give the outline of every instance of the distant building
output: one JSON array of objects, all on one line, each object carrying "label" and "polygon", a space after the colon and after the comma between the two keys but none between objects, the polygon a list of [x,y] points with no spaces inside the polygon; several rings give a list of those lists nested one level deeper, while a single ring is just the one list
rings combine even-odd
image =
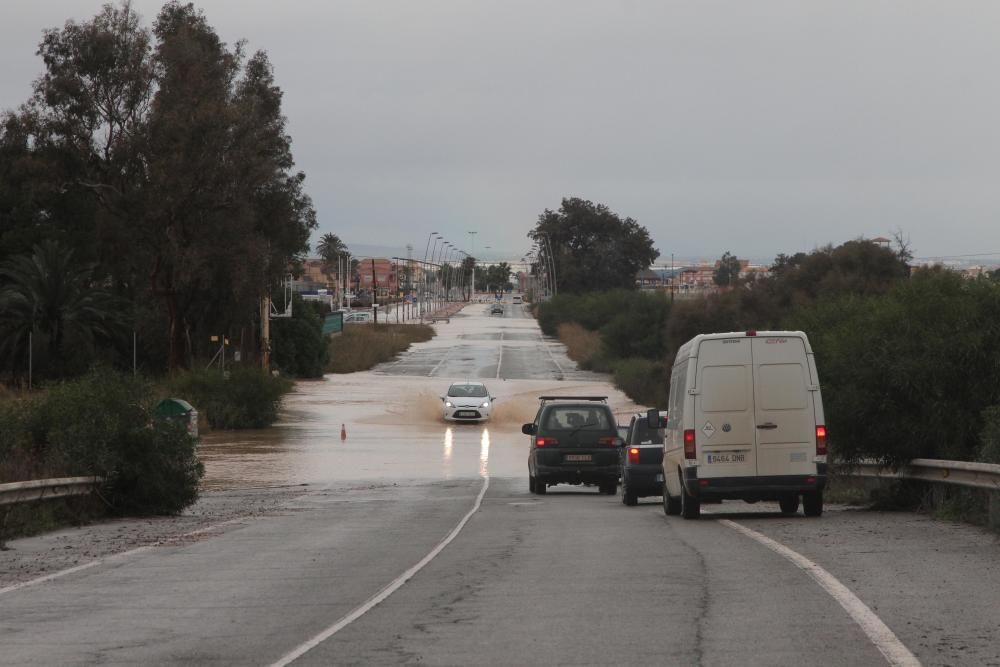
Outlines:
[{"label": "distant building", "polygon": [[386,258],[369,258],[359,260],[357,269],[358,283],[361,290],[370,290],[375,286],[379,294],[395,293],[397,289],[397,277],[393,261]]}]

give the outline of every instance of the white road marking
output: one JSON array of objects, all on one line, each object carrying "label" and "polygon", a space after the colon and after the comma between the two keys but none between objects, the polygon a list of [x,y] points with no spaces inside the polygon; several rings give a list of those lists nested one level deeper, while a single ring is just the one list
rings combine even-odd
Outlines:
[{"label": "white road marking", "polygon": [[504,333],[502,330],[500,334],[499,353],[496,372],[495,378],[498,379],[500,378],[500,373],[503,356],[503,339]]},{"label": "white road marking", "polygon": [[557,368],[560,374],[565,375],[565,373],[563,369],[556,359],[549,346],[549,343],[543,339],[542,343],[549,355],[552,361]]},{"label": "white road marking", "polygon": [[443,363],[448,360],[448,359],[455,348],[451,345],[446,351],[444,355],[440,360],[428,374],[428,377],[433,377]]},{"label": "white road marking", "polygon": [[470,519],[479,509],[489,485],[489,477],[485,475],[482,487],[478,494],[473,506],[448,535],[420,561],[407,570],[367,601],[343,617],[331,626],[272,663],[271,667],[283,667],[291,663],[361,617],[393,594],[430,562],[455,539]]},{"label": "white road marking", "polygon": [[225,526],[246,520],[244,518],[236,518],[212,525],[183,534],[175,538],[167,538],[162,542],[146,545],[91,561],[29,580],[0,588],[0,595],[51,581],[104,564],[112,563],[153,549],[157,546],[169,546],[172,540],[195,536],[214,531]]},{"label": "white road marking", "polygon": [[720,523],[737,531],[758,542],[787,559],[804,571],[835,599],[859,626],[891,666],[920,667],[921,663],[906,647],[876,614],[835,577],[823,568],[797,552],[766,536],[733,521],[720,518]]}]

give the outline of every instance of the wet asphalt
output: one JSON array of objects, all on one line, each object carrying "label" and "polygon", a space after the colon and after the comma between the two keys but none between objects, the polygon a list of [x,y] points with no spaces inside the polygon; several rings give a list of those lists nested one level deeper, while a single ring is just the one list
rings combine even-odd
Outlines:
[{"label": "wet asphalt", "polygon": [[[0,596],[0,664],[273,664],[357,609],[437,548],[469,512],[486,483],[482,504],[457,536],[389,597],[298,657],[294,664],[337,665],[876,665],[888,662],[845,609],[799,567],[715,519],[733,520],[797,551],[847,585],[925,665],[1000,665],[995,602],[1000,598],[1000,548],[992,533],[909,514],[888,514],[831,506],[822,518],[782,517],[769,503],[711,505],[698,523],[664,516],[657,497],[630,508],[589,488],[556,486],[544,497],[527,493],[527,440],[518,427],[532,418],[539,393],[605,392],[622,420],[636,408],[601,376],[579,371],[558,343],[542,338],[534,321],[512,306],[499,318],[475,303],[449,322],[436,325],[438,336],[374,371],[298,384],[275,428],[259,432],[211,435],[203,444],[208,490],[301,485],[301,492],[266,512]],[[481,378],[498,398],[495,418],[485,425],[452,425],[440,421],[440,395],[451,380]]]}]

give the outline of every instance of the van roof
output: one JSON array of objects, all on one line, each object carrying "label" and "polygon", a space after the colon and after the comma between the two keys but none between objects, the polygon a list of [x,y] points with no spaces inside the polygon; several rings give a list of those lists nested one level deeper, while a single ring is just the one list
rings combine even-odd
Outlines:
[{"label": "van roof", "polygon": [[799,338],[803,341],[807,355],[813,352],[807,336],[803,331],[743,331],[735,332],[700,334],[691,339],[679,348],[676,359],[679,359],[698,356],[699,347],[703,341],[713,340],[750,337],[755,336],[759,338],[767,337]]}]

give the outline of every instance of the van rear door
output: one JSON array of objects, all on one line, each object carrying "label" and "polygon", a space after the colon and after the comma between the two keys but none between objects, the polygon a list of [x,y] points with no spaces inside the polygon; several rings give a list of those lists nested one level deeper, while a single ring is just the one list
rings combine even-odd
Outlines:
[{"label": "van rear door", "polygon": [[694,399],[694,423],[684,428],[694,427],[698,456],[698,478],[741,477],[757,475],[757,463],[755,447],[755,427],[751,338],[740,337],[706,340],[700,344],[698,354],[698,373]]},{"label": "van rear door", "polygon": [[761,336],[747,339],[752,341],[753,372],[754,380],[757,473],[762,476],[815,474],[815,417],[812,400],[809,394],[810,377],[804,340],[796,336]]}]

